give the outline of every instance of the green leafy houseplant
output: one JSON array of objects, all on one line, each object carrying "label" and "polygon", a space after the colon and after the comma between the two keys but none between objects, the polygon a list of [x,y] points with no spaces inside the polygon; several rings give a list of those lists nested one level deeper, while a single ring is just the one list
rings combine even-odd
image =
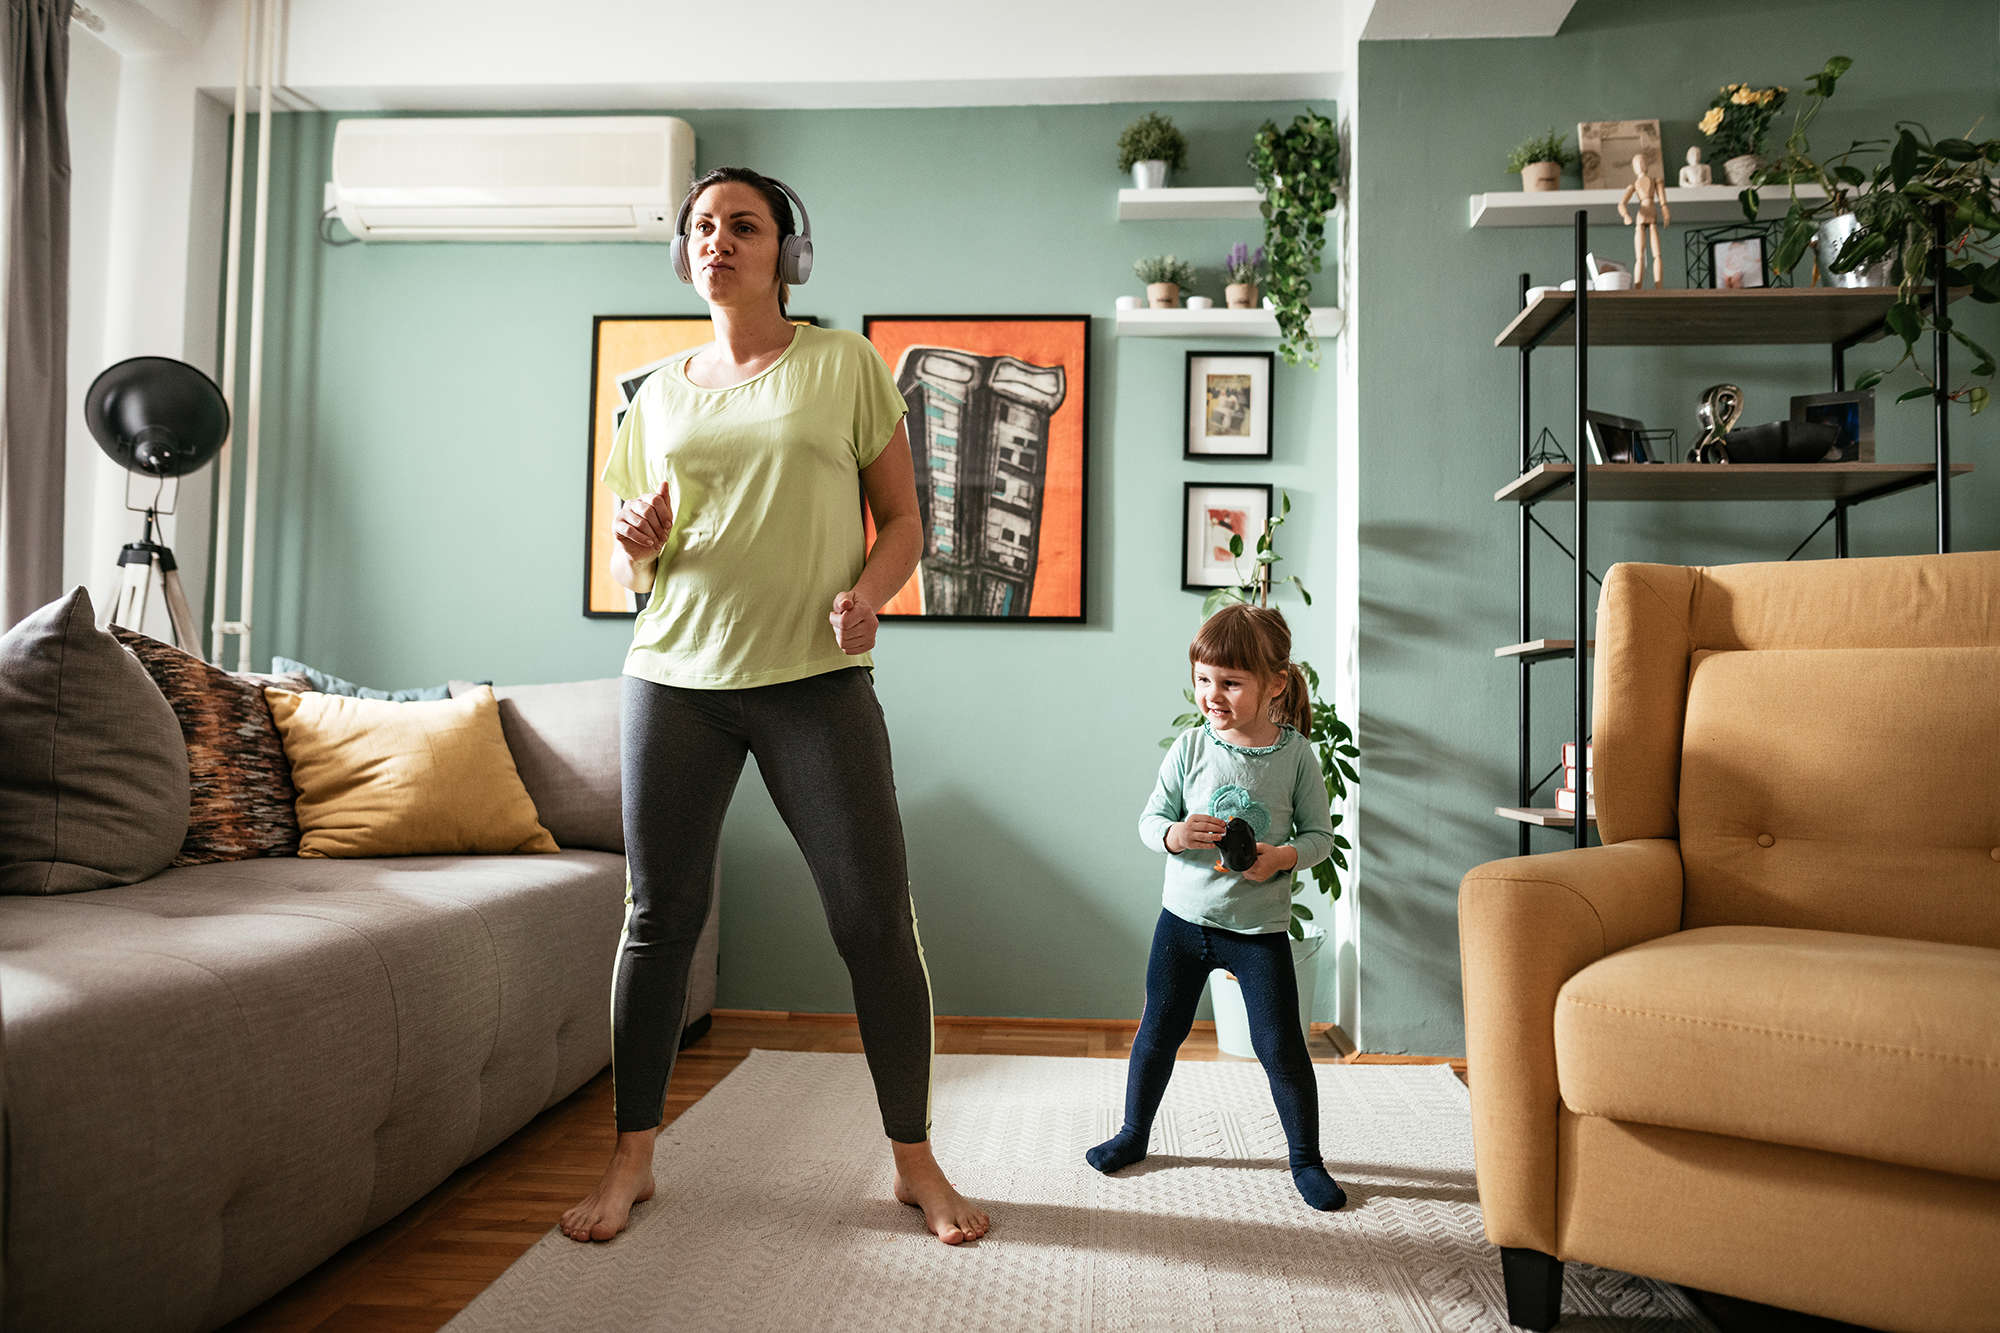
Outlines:
[{"label": "green leafy houseplant", "polygon": [[[1899,396],[1898,402],[1931,397],[1941,391],[1977,415],[1991,400],[1988,386],[1969,382],[1954,387],[1937,385],[1933,371],[1915,356],[1919,339],[1941,329],[1973,355],[1970,380],[1993,378],[1996,359],[1951,320],[1948,305],[1922,301],[1943,244],[1948,286],[1967,288],[1975,301],[2000,304],[2000,189],[1991,177],[2000,163],[2000,139],[1935,138],[1919,123],[1898,121],[1894,138],[1861,140],[1823,162],[1812,158],[1805,131],[1853,61],[1836,55],[1808,83],[1808,104],[1797,113],[1783,156],[1759,174],[1759,183],[1786,183],[1790,199],[1772,258],[1773,269],[1789,269],[1800,261],[1823,220],[1851,211],[1857,226],[1836,255],[1819,258],[1832,273],[1845,273],[1885,260],[1899,293],[1884,317],[1887,329],[1902,341],[1902,354],[1892,366],[1869,371],[1856,380],[1856,389],[1869,389],[1907,362],[1926,383]],[[1739,195],[1745,214],[1755,220],[1761,199],[1755,184]],[[1801,200],[1796,187],[1801,181],[1820,184],[1825,201]]]},{"label": "green leafy houseplant", "polygon": [[1532,136],[1519,144],[1507,156],[1507,171],[1516,174],[1532,164],[1551,161],[1566,170],[1576,167],[1580,160],[1576,152],[1567,147],[1565,135],[1552,128],[1544,135]]},{"label": "green leafy houseplant", "polygon": [[1148,112],[1127,126],[1118,138],[1118,171],[1129,172],[1134,164],[1141,161],[1164,160],[1174,172],[1185,167],[1186,139],[1168,118],[1156,112]]},{"label": "green leafy houseplant", "polygon": [[1195,268],[1191,262],[1169,254],[1165,255],[1143,257],[1134,263],[1134,273],[1142,281],[1149,285],[1157,283],[1171,283],[1184,289],[1191,287],[1195,279]]},{"label": "green leafy houseplant", "polygon": [[[1360,754],[1353,734],[1331,705],[1319,696],[1321,677],[1309,661],[1296,662],[1306,679],[1312,714],[1308,739],[1314,746],[1322,769],[1335,834],[1332,854],[1309,870],[1316,889],[1325,894],[1329,903],[1342,895],[1341,873],[1349,868],[1346,853],[1352,849],[1349,840],[1337,830],[1345,818],[1338,808],[1359,776],[1353,762]],[[1237,602],[1269,607],[1275,566],[1281,559],[1276,550],[1275,537],[1291,508],[1288,494],[1281,493],[1281,510],[1268,519],[1256,543],[1251,571],[1243,583],[1213,589],[1203,601],[1203,620],[1227,603]],[[1295,938],[1304,939],[1303,922],[1314,920],[1311,908],[1300,898],[1312,891],[1295,875],[1289,933]],[[1163,749],[1171,746],[1180,732],[1203,721],[1197,712],[1190,711],[1177,716],[1172,723],[1175,733],[1159,742]],[[1293,585],[1307,606],[1312,606],[1311,595],[1296,575],[1282,580]],[[1246,549],[1240,533],[1228,543],[1232,556],[1240,562]],[[1184,688],[1183,695],[1191,709],[1197,704],[1193,690]]]},{"label": "green leafy houseplant", "polygon": [[1334,206],[1341,158],[1335,122],[1308,109],[1283,129],[1266,120],[1255,137],[1249,159],[1263,197],[1261,210],[1266,226],[1267,275],[1263,290],[1274,306],[1281,334],[1279,351],[1289,365],[1304,359],[1315,369],[1319,364],[1319,345],[1312,332],[1310,299],[1313,276],[1319,271],[1325,234],[1325,216]]}]

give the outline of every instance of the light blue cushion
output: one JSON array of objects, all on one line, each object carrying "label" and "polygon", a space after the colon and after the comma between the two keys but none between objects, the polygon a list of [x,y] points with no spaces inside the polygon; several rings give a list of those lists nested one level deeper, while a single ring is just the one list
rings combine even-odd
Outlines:
[{"label": "light blue cushion", "polygon": [[366,699],[399,702],[442,700],[450,697],[449,684],[388,691],[360,685],[319,670],[307,664],[281,655],[273,656],[272,674],[299,673],[310,679],[315,690],[329,694]]}]

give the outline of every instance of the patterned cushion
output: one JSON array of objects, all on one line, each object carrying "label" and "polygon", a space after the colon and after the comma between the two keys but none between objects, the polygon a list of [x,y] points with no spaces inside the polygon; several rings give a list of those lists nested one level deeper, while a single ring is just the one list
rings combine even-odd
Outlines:
[{"label": "patterned cushion", "polygon": [[115,626],[111,633],[142,662],[174,710],[187,746],[191,793],[189,831],[172,865],[181,866],[268,856],[296,856],[300,837],[291,772],[262,688],[267,685],[296,692],[312,688],[304,674],[231,674],[163,642]]}]

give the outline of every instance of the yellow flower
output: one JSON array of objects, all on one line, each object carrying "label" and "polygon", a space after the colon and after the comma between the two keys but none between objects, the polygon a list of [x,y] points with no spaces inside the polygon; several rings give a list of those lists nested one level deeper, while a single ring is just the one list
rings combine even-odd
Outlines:
[{"label": "yellow flower", "polygon": [[1746,87],[1735,90],[1730,99],[1732,104],[1743,105],[1751,103],[1758,100],[1758,95]]},{"label": "yellow flower", "polygon": [[1757,100],[1760,105],[1770,105],[1775,101],[1776,95],[1775,90],[1766,89],[1757,96]]},{"label": "yellow flower", "polygon": [[1706,135],[1713,135],[1722,122],[1723,116],[1723,111],[1720,107],[1709,110],[1699,123],[1700,130]]}]

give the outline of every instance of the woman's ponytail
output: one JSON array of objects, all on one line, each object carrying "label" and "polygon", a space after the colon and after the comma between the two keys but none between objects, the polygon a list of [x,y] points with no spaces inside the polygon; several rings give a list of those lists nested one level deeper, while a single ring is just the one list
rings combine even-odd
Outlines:
[{"label": "woman's ponytail", "polygon": [[1272,721],[1295,728],[1303,735],[1310,736],[1311,716],[1310,694],[1304,674],[1296,663],[1286,663],[1285,687],[1274,701],[1271,709]]}]

